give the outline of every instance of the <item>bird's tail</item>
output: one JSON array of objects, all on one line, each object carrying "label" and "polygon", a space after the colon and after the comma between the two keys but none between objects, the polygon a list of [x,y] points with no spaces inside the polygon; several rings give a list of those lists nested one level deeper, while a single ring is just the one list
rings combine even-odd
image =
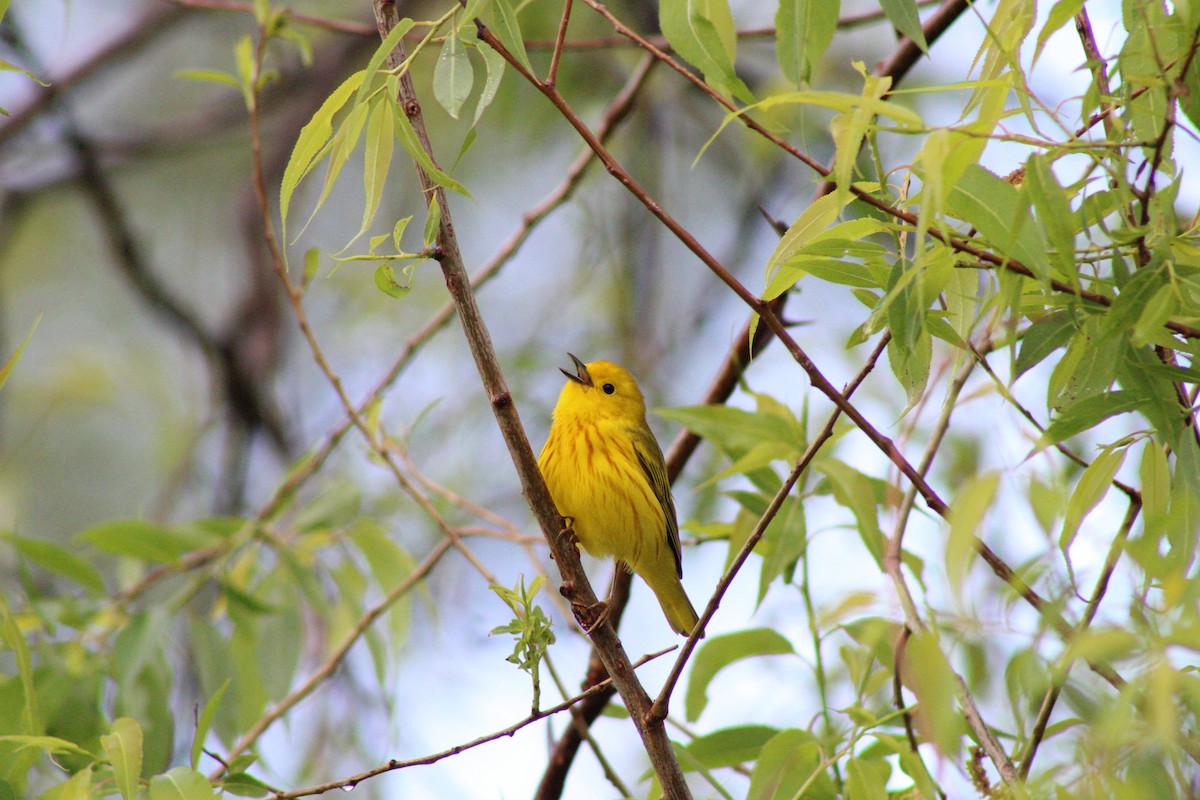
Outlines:
[{"label": "bird's tail", "polygon": [[687,636],[691,634],[699,620],[697,613],[686,594],[681,582],[677,578],[669,582],[659,581],[659,585],[650,585],[653,590],[672,629],[680,635]]}]

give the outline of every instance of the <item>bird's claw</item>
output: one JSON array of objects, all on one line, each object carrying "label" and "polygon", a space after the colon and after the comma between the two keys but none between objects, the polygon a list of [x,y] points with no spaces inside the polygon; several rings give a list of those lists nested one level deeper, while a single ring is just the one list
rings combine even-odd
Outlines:
[{"label": "bird's claw", "polygon": [[607,620],[610,610],[607,602],[601,601],[589,605],[572,600],[571,604],[573,613],[585,634],[590,636],[595,629]]},{"label": "bird's claw", "polygon": [[562,516],[563,527],[559,532],[559,537],[566,540],[570,544],[578,546],[578,541],[574,529],[575,517],[567,516]]}]

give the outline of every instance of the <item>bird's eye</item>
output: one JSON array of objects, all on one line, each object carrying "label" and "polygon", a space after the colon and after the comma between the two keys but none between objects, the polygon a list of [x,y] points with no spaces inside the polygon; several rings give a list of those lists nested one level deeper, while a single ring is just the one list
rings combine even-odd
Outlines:
[{"label": "bird's eye", "polygon": [[605,383],[602,387],[603,391],[607,394],[612,394],[615,392],[615,388],[613,384],[609,383]]}]

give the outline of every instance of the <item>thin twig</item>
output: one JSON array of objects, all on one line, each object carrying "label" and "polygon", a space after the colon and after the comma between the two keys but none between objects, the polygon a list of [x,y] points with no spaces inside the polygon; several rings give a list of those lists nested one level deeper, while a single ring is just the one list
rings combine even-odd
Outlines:
[{"label": "thin twig", "polygon": [[[559,713],[607,687],[609,680],[585,690],[579,694],[552,707],[534,712],[510,726],[436,753],[408,760],[391,760],[382,765],[346,778],[293,791],[276,793],[273,797],[277,800],[291,800],[295,798],[321,794],[337,789],[350,790],[363,781],[385,773],[414,766],[428,765],[498,739],[510,737],[523,728],[542,719]],[[649,654],[630,665],[634,670],[661,654]]]},{"label": "thin twig", "polygon": [[[1140,502],[1131,501],[1120,527],[1110,546],[1104,565],[1097,579],[1083,616],[1075,628],[1075,636],[1088,628],[1094,618],[1100,602],[1105,595],[1110,578],[1117,565],[1129,534],[1141,508]],[[1019,771],[1022,781],[1027,779],[1039,746],[1044,737],[1050,716],[1069,675],[1075,658],[1067,658],[1056,670],[1051,684],[1043,698],[1029,739],[1023,751]],[[1152,442],[1146,446],[1155,446]]]},{"label": "thin twig", "polygon": [[[751,114],[739,108],[661,49],[624,24],[599,0],[584,1],[608,20],[619,34],[626,36],[672,68],[720,105],[734,114],[742,124],[792,156],[823,178],[828,178],[833,171],[756,121]],[[970,241],[932,226],[926,233],[954,250],[975,257],[985,269],[1001,269],[1030,278],[1037,278],[1035,272],[1026,265],[1008,255],[998,255],[976,245]],[[919,225],[918,215],[893,205],[857,185],[850,185],[846,190],[860,201],[897,220],[914,227]],[[1112,306],[1113,299],[1100,293],[1076,287],[1052,277],[1046,282],[1054,291],[1071,295],[1105,308]],[[547,87],[517,64],[501,46],[499,52],[516,67],[518,71],[554,102],[554,87]],[[1169,320],[1163,327],[1188,338],[1200,338],[1200,328]],[[487,28],[477,21],[481,34]],[[620,180],[628,188],[633,189],[625,179]],[[563,105],[555,103],[566,116]]]},{"label": "thin twig", "polygon": [[[237,741],[225,755],[227,761],[233,759],[250,748],[270,726],[318,688],[341,664],[350,650],[363,636],[373,623],[428,574],[452,545],[452,539],[446,535],[437,544],[402,582],[395,587],[378,603],[361,616],[354,626],[320,666],[303,682],[263,714]],[[220,773],[210,776],[215,779]]]},{"label": "thin twig", "polygon": [[[700,616],[700,621],[681,649],[671,671],[655,701],[655,713],[665,716],[669,699],[691,654],[710,619],[718,608],[725,593],[771,522],[775,517],[794,485],[824,444],[832,437],[837,422],[843,412],[840,406],[833,411],[822,429],[812,440],[768,505],[717,585],[706,607]],[[890,333],[885,332],[863,366],[851,382],[846,385],[844,392],[847,397],[853,394],[874,368],[890,340]]]},{"label": "thin twig", "polygon": [[563,0],[563,9],[560,23],[552,54],[551,63],[547,75],[546,81],[551,84],[556,83],[559,66],[572,9],[572,0]]}]

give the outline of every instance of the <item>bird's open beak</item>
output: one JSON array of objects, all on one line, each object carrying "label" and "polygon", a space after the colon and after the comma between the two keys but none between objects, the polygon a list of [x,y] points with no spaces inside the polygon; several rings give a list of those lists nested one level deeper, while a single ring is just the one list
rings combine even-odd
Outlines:
[{"label": "bird's open beak", "polygon": [[573,374],[564,369],[559,369],[567,378],[584,386],[593,387],[593,382],[592,378],[588,372],[585,364],[572,354],[568,353],[568,355],[575,364],[577,372]]}]

